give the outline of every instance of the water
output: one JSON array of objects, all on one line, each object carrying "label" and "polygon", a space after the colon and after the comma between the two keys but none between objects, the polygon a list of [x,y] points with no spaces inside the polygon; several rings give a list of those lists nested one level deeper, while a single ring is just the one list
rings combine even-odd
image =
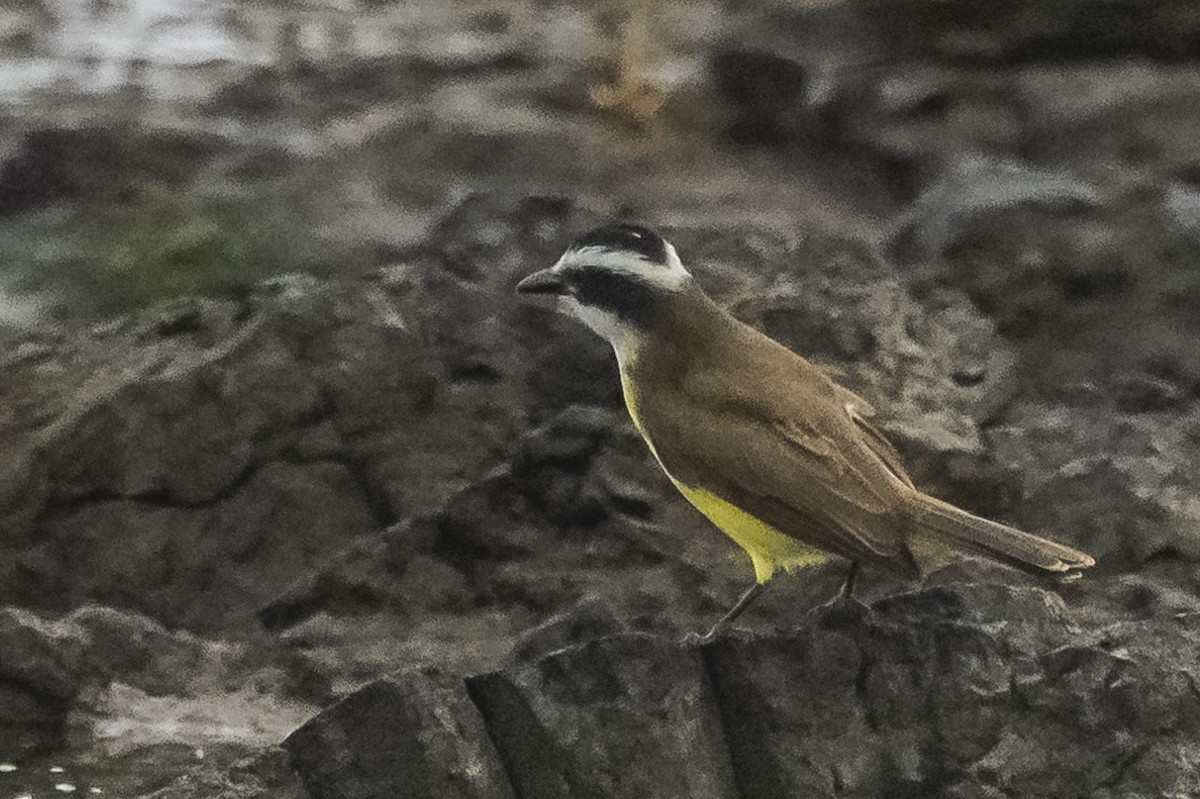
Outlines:
[{"label": "water", "polygon": [[184,771],[203,766],[219,771],[239,758],[276,744],[317,712],[317,708],[248,689],[229,694],[215,693],[195,697],[155,696],[116,683],[93,698],[93,707],[88,711],[71,714],[64,749],[53,753],[22,754],[21,742],[10,740],[0,746],[0,798],[103,795],[126,797],[152,792]]},{"label": "water", "polygon": [[32,799],[64,794],[103,795],[112,791],[105,791],[104,777],[95,773],[91,768],[68,768],[58,764],[58,760],[36,761],[20,765],[16,763],[0,763],[0,799]]}]

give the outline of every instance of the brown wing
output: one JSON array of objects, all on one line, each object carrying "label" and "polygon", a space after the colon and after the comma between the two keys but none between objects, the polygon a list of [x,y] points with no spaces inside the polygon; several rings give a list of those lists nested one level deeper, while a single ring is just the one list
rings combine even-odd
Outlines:
[{"label": "brown wing", "polygon": [[849,416],[863,435],[863,440],[895,476],[911,488],[915,487],[905,468],[898,452],[884,434],[867,419],[875,415],[874,407],[848,389],[835,383],[834,387]]},{"label": "brown wing", "polygon": [[910,572],[898,494],[907,482],[894,451],[872,428],[859,426],[845,400],[854,394],[834,384],[814,366],[769,339],[747,328],[754,336],[737,343],[738,358],[718,357],[733,369],[717,376],[710,368],[691,369],[672,380],[648,383],[668,388],[637,398],[639,421],[667,471],[679,481],[708,490],[797,539],[848,558],[886,563]]}]

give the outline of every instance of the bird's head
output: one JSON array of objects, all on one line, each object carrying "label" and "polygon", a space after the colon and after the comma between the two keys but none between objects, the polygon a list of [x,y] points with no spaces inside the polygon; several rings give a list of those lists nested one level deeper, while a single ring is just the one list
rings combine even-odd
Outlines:
[{"label": "bird's head", "polygon": [[554,266],[526,277],[515,287],[521,293],[554,295],[562,309],[620,348],[651,325],[665,304],[687,290],[692,280],[690,273],[684,268],[673,246],[654,231],[644,227],[623,223],[597,228],[577,238]]}]

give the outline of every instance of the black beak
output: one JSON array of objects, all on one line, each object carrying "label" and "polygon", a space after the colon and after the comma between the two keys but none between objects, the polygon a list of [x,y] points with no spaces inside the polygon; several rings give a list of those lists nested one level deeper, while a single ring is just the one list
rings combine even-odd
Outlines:
[{"label": "black beak", "polygon": [[550,294],[559,295],[567,293],[568,286],[561,276],[552,269],[546,269],[527,276],[517,284],[516,289],[517,293],[538,294]]}]

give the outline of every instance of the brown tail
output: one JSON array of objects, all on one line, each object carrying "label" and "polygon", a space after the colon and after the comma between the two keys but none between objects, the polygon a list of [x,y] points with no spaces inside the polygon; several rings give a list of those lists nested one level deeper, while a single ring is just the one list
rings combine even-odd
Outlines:
[{"label": "brown tail", "polygon": [[913,490],[911,495],[913,516],[920,530],[937,542],[947,544],[962,551],[983,555],[1027,571],[1066,580],[1078,579],[1080,570],[1093,566],[1095,562],[1092,557],[1076,549],[1024,532],[1012,527],[976,516],[938,499]]}]

